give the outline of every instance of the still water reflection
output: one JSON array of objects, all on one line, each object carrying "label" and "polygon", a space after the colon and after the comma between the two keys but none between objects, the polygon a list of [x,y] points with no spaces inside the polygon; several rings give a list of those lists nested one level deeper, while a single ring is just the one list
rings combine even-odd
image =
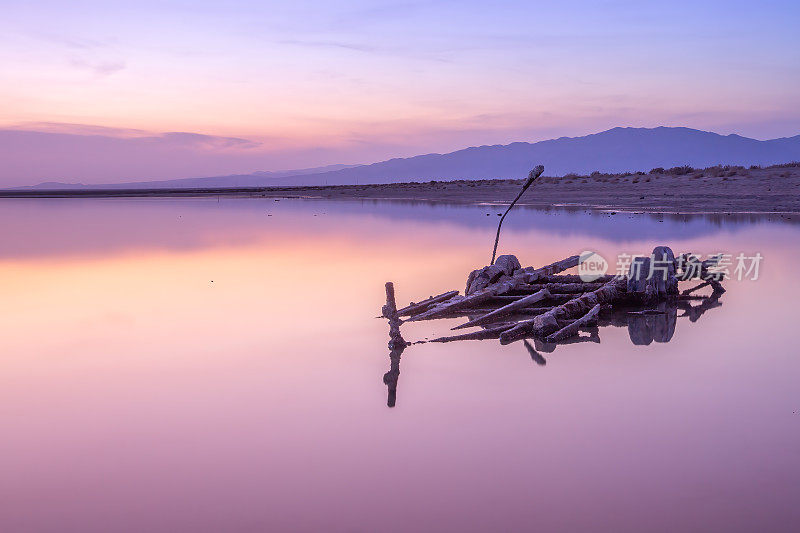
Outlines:
[{"label": "still water reflection", "polygon": [[[763,253],[760,280],[728,283],[720,307],[664,314],[664,324],[649,316],[627,316],[586,336],[591,341],[557,346],[472,341],[412,345],[401,354],[386,359],[386,322],[378,319],[386,280],[395,282],[398,302],[463,286],[467,271],[488,262],[497,217],[494,208],[320,201],[111,199],[107,200],[3,200],[0,204],[0,413],[0,530],[12,532],[528,530],[557,531],[794,531],[800,527],[800,396],[797,385],[800,369],[795,343],[799,229],[781,218],[667,217],[601,213],[519,210],[506,221],[498,253],[514,252],[524,264],[542,265],[585,249],[611,257],[621,252],[646,253],[661,244],[702,253]],[[402,333],[410,340],[430,339],[459,322],[443,320],[442,324],[408,323]],[[386,409],[386,394],[400,384],[395,409]]]},{"label": "still water reflection", "polygon": [[[674,336],[678,317],[685,317],[695,323],[705,312],[722,306],[721,298],[724,292],[713,291],[709,295],[697,296],[698,302],[686,301],[676,301],[660,302],[642,309],[624,308],[604,311],[596,324],[581,328],[578,335],[558,342],[548,342],[538,338],[522,339],[521,344],[534,363],[544,367],[548,361],[541,353],[553,353],[558,346],[587,342],[600,344],[600,328],[613,327],[623,327],[627,329],[630,340],[634,345],[647,346],[654,342],[661,343],[668,343]],[[387,406],[395,407],[397,399],[397,389],[400,372],[400,359],[408,344],[398,344],[389,341],[389,355],[390,367],[383,377],[383,381],[388,387]],[[491,339],[490,343],[499,337],[499,332],[493,335],[490,324],[477,340]],[[432,342],[458,342],[463,340],[457,336],[441,337]],[[699,284],[695,283],[696,288],[700,288],[708,284],[704,282]],[[684,294],[694,292],[694,289],[684,290]],[[418,341],[412,344],[423,343],[427,341]],[[393,339],[391,331],[389,339]],[[678,314],[679,308],[682,313]]]}]

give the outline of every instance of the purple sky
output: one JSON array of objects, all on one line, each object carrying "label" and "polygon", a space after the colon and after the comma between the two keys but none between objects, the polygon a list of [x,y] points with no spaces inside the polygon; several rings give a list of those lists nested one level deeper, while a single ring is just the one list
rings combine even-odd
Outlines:
[{"label": "purple sky", "polygon": [[375,161],[391,157],[449,151],[468,146],[581,135],[619,126],[679,125],[764,139],[800,134],[800,8],[796,2],[683,1],[650,3],[623,1],[581,2],[385,2],[379,1],[197,2],[30,2],[4,6],[0,29],[0,185],[18,185],[49,180],[99,182],[196,176]]}]

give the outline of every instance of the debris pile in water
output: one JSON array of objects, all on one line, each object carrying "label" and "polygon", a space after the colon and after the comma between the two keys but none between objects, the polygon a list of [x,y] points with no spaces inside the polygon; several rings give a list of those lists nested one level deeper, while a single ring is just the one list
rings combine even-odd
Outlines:
[{"label": "debris pile in water", "polygon": [[[580,257],[575,255],[540,268],[522,266],[514,255],[499,256],[493,264],[473,271],[469,274],[464,296],[453,290],[409,305],[392,313],[394,292],[391,287],[392,302],[385,307],[383,315],[393,321],[393,342],[400,337],[399,324],[403,322],[465,317],[466,321],[451,329],[480,328],[474,331],[434,339],[430,342],[446,342],[460,340],[498,338],[503,345],[527,337],[550,343],[567,341],[579,335],[579,331],[597,326],[611,312],[622,309],[631,314],[660,314],[659,305],[665,304],[684,308],[688,317],[713,306],[725,290],[722,286],[723,273],[715,269],[719,262],[719,257],[701,261],[691,254],[682,254],[676,257],[668,246],[657,246],[649,257],[637,257],[633,259],[627,276],[600,275],[589,278],[561,273],[580,264]],[[680,281],[700,280],[700,285],[680,292],[678,286]],[[712,286],[711,296],[696,296],[691,293],[704,286]],[[700,306],[688,305],[692,300],[701,300]],[[390,290],[387,283],[387,303]]]}]

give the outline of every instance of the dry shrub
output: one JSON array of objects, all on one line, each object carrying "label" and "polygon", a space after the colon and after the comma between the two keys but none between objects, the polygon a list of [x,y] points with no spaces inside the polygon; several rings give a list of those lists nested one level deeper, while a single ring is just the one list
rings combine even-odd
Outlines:
[{"label": "dry shrub", "polygon": [[787,168],[796,168],[800,167],[800,161],[792,161],[794,162],[790,162],[781,164],[777,164],[766,167],[764,167],[770,169]]},{"label": "dry shrub", "polygon": [[692,166],[685,165],[681,166],[672,167],[665,172],[672,175],[677,175],[677,176],[689,174],[695,170]]}]

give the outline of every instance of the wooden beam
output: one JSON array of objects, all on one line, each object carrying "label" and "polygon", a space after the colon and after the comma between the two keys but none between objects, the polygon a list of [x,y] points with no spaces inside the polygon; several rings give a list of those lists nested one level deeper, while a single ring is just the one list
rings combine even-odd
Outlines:
[{"label": "wooden beam", "polygon": [[525,280],[527,283],[531,283],[537,280],[541,277],[553,275],[568,269],[575,267],[579,264],[580,258],[577,254],[543,267],[536,269],[529,267],[522,269],[525,275]]},{"label": "wooden beam", "polygon": [[548,342],[558,342],[578,334],[581,327],[596,319],[602,305],[598,303],[589,311],[584,315],[561,329],[549,335],[544,339]]},{"label": "wooden beam", "polygon": [[514,326],[514,323],[505,323],[500,325],[473,332],[457,335],[441,337],[434,339],[428,342],[449,342],[463,340],[480,340],[499,337],[502,332]]},{"label": "wooden beam", "polygon": [[495,322],[499,318],[513,314],[517,310],[527,307],[549,297],[550,293],[547,289],[543,289],[535,293],[510,303],[504,306],[451,329],[460,329]]},{"label": "wooden beam", "polygon": [[459,294],[459,290],[452,290],[454,291],[449,291],[436,296],[432,296],[425,300],[416,303],[412,302],[407,306],[397,311],[398,316],[404,316],[413,315],[423,311],[434,304],[446,301]]},{"label": "wooden beam", "polygon": [[611,302],[621,294],[627,283],[625,279],[614,279],[596,290],[573,299],[561,305],[555,307],[551,310],[530,320],[520,322],[517,326],[504,332],[500,337],[501,343],[505,344],[519,338],[531,335],[542,338],[558,330],[558,318],[564,319],[575,318],[584,314],[597,304],[603,304]]}]

